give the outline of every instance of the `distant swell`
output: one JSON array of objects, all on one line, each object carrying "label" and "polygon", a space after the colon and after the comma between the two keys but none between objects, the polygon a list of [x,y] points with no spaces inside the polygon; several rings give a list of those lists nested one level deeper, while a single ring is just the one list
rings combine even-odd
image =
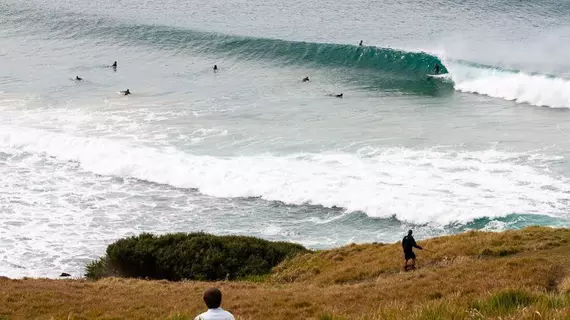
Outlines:
[{"label": "distant swell", "polygon": [[395,49],[342,44],[317,43],[219,34],[165,26],[140,24],[127,24],[111,20],[73,14],[63,15],[55,13],[40,12],[33,10],[13,9],[6,16],[13,25],[31,24],[31,28],[41,24],[41,32],[49,32],[57,37],[83,39],[88,38],[113,39],[116,44],[140,45],[150,45],[157,48],[178,52],[187,50],[256,60],[261,59],[281,63],[303,65],[311,64],[322,66],[372,69],[396,74],[400,76],[415,76],[433,73],[435,64],[442,65],[442,73],[447,71],[436,56],[422,52],[411,52]]},{"label": "distant swell", "polygon": [[287,156],[264,155],[233,157],[196,156],[176,150],[134,146],[127,143],[105,139],[77,137],[35,129],[27,129],[3,126],[0,130],[0,151],[9,154],[28,153],[53,157],[63,161],[75,161],[85,171],[103,175],[130,177],[183,188],[194,188],[207,195],[218,197],[259,197],[291,204],[310,204],[345,208],[350,212],[363,212],[372,217],[386,218],[393,217],[399,220],[420,224],[427,223],[445,225],[456,222],[464,223],[485,217],[495,218],[516,212],[523,214],[562,214],[570,210],[567,198],[570,191],[570,182],[565,178],[552,177],[528,164],[536,160],[543,165],[552,159],[540,155],[504,153],[492,150],[472,152],[464,151],[413,150],[403,148],[363,149],[357,154],[338,153],[320,154],[299,154]]},{"label": "distant swell", "polygon": [[[306,63],[335,67],[364,68],[401,74],[416,74],[423,75],[432,73],[436,64],[442,65],[441,61],[435,56],[421,52],[410,52],[387,48],[371,47],[360,47],[355,45],[299,42],[271,39],[224,36],[219,35],[207,40],[218,52],[228,52],[235,56],[242,56],[250,58],[272,60],[277,59],[295,64]],[[446,71],[445,66],[442,71]]]},{"label": "distant swell", "polygon": [[90,39],[109,41],[117,45],[132,46],[148,46],[158,50],[167,50],[175,54],[182,52],[204,53],[209,56],[219,55],[248,60],[258,60],[269,61],[276,65],[293,65],[335,68],[340,67],[371,72],[357,72],[357,77],[366,88],[400,89],[420,93],[437,93],[446,92],[446,86],[451,88],[451,84],[439,86],[447,80],[430,81],[425,75],[433,73],[435,64],[441,65],[443,74],[448,72],[456,90],[464,92],[479,94],[521,103],[554,108],[570,108],[570,80],[550,75],[534,74],[518,70],[510,70],[451,58],[442,60],[436,55],[424,52],[419,52],[369,46],[360,47],[356,44],[342,44],[318,43],[238,36],[213,33],[157,25],[131,24],[113,20],[74,14],[64,14],[17,8],[10,8],[10,10],[0,10],[0,15],[11,28],[19,28],[28,33],[47,33],[52,37],[57,37],[83,40]]}]

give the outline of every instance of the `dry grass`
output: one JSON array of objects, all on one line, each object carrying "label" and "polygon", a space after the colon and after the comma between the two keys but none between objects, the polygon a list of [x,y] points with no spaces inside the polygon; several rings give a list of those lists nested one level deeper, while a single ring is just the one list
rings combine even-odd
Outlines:
[{"label": "dry grass", "polygon": [[[399,273],[402,266],[402,258],[401,245],[397,243],[391,245],[377,244],[353,245],[336,249],[312,253],[307,253],[287,262],[276,268],[276,272],[272,277],[273,281],[286,282],[304,281],[324,284],[356,282],[380,276],[384,277]],[[519,231],[509,231],[501,233],[477,232],[469,232],[458,235],[437,238],[421,241],[421,245],[431,252],[419,251],[419,265],[425,267],[445,267],[464,264],[472,264],[477,261],[498,257],[504,257],[517,254],[542,251],[563,246],[568,247],[570,232],[566,229],[552,229],[537,227],[532,227]]]},{"label": "dry grass", "polygon": [[559,291],[563,293],[570,294],[570,276],[566,276],[560,283],[559,287]]},{"label": "dry grass", "polygon": [[206,287],[218,285],[224,293],[224,307],[237,315],[239,319],[436,319],[570,319],[570,297],[567,293],[569,288],[570,230],[532,227],[523,230],[500,233],[469,232],[464,234],[421,241],[421,245],[434,253],[418,252],[420,270],[405,273],[400,271],[402,262],[399,244],[389,245],[354,245],[332,250],[306,254],[284,263],[264,282],[222,282],[218,283],[149,281],[126,279],[107,279],[94,282],[82,280],[46,280],[42,279],[0,280],[0,319],[191,319],[204,309],[200,296]]}]

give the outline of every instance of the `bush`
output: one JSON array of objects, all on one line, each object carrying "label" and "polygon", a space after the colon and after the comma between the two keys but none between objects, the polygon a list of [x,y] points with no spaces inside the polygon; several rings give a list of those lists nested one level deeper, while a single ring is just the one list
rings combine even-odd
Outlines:
[{"label": "bush", "polygon": [[106,277],[117,276],[116,272],[115,272],[108,266],[106,256],[97,260],[93,261],[86,266],[86,276],[91,279],[98,279]]},{"label": "bush", "polygon": [[272,242],[258,238],[242,236],[218,236],[202,233],[180,233],[157,236],[145,233],[137,236],[121,239],[108,246],[105,257],[91,263],[87,267],[86,278],[95,279],[111,276],[157,279],[165,279],[173,281],[178,281],[183,279],[196,280],[217,280],[243,278],[270,273],[272,268],[288,257],[307,250],[302,245],[284,242]]}]

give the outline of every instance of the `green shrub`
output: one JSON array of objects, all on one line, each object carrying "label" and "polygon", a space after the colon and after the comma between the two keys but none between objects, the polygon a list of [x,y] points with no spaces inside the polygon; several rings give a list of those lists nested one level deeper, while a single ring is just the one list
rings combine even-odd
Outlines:
[{"label": "green shrub", "polygon": [[98,279],[102,278],[107,277],[117,276],[116,272],[108,266],[106,256],[97,260],[90,262],[86,267],[86,277],[90,279]]},{"label": "green shrub", "polygon": [[145,233],[137,236],[121,239],[108,246],[105,257],[91,263],[87,266],[87,278],[94,279],[109,276],[157,279],[165,279],[173,281],[178,281],[183,279],[196,280],[217,280],[241,278],[269,273],[271,269],[287,257],[307,250],[302,245],[283,242],[272,242],[258,238],[242,236],[218,236],[202,233],[180,233],[157,236]]}]

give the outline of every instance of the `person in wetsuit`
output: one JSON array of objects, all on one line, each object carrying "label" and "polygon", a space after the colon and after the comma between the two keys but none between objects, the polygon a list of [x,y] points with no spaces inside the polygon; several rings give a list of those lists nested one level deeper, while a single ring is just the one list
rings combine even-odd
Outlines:
[{"label": "person in wetsuit", "polygon": [[75,80],[77,81],[81,81],[84,79],[80,78],[82,77],[76,76]]},{"label": "person in wetsuit", "polygon": [[214,65],[213,70],[216,71],[218,70],[218,66],[216,65]]},{"label": "person in wetsuit", "polygon": [[361,40],[359,44],[359,46],[363,46],[363,40]]},{"label": "person in wetsuit", "polygon": [[440,74],[440,68],[439,64],[436,63],[435,66],[435,74]]},{"label": "person in wetsuit", "polygon": [[122,91],[120,92],[121,94],[126,96],[131,94],[130,90],[128,89],[124,90],[126,91]]},{"label": "person in wetsuit", "polygon": [[310,80],[308,76],[304,78],[303,77],[302,82],[309,82]]},{"label": "person in wetsuit", "polygon": [[[408,234],[408,235],[404,237],[402,241],[402,245],[404,253],[404,271],[406,271],[410,269],[415,269],[415,264],[416,256],[413,250],[414,247],[423,250],[423,248],[417,244],[415,240],[412,235],[413,231],[409,229]],[[408,260],[411,260],[411,265],[408,265]]]}]

